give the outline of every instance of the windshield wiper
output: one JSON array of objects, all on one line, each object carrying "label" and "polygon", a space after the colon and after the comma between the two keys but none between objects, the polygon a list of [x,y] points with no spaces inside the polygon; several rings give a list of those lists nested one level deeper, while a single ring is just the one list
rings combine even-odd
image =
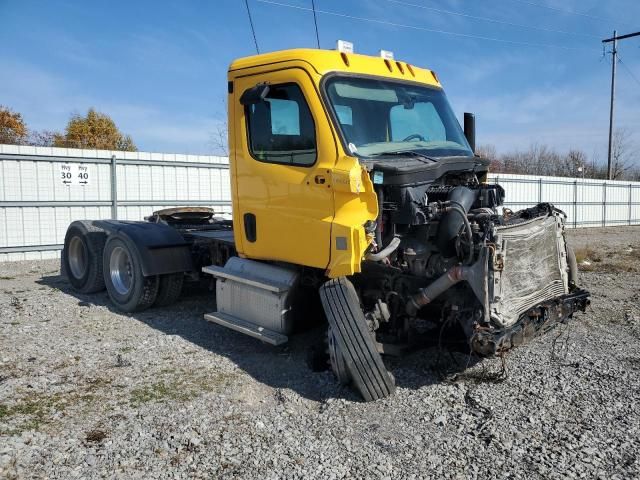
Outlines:
[{"label": "windshield wiper", "polygon": [[439,161],[435,158],[413,150],[400,150],[402,151],[397,151],[383,152],[375,154],[369,155],[370,157],[393,156],[412,156],[424,163],[430,163],[425,161],[426,160],[433,162]]}]

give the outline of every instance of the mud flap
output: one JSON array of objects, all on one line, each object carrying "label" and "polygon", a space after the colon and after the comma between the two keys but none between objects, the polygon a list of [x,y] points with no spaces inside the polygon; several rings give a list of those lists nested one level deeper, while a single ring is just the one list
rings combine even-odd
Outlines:
[{"label": "mud flap", "polygon": [[393,377],[387,370],[377,349],[360,306],[359,298],[351,282],[343,277],[327,281],[320,289],[320,298],[330,327],[333,331],[338,348],[341,353],[354,385],[366,401],[372,401],[387,397],[395,392],[395,383]]}]

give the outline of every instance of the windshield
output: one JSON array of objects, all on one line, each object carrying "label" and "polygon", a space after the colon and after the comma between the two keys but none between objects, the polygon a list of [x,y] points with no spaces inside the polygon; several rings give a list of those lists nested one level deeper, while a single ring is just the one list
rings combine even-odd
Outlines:
[{"label": "windshield", "polygon": [[400,82],[365,78],[335,76],[326,81],[326,93],[338,123],[346,145],[354,155],[367,157],[411,151],[434,157],[453,156],[474,156],[459,124],[449,105],[442,89]]}]

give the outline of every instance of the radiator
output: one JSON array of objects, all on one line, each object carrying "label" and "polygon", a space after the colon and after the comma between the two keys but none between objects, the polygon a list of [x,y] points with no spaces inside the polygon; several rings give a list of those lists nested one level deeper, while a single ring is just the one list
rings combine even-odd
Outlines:
[{"label": "radiator", "polygon": [[490,314],[494,323],[501,327],[507,327],[515,323],[524,312],[549,299],[568,293],[568,272],[566,248],[564,233],[563,216],[560,212],[547,216],[538,218],[517,224],[497,227],[497,243],[494,258],[499,260],[494,267],[492,278],[489,282],[490,294]]}]

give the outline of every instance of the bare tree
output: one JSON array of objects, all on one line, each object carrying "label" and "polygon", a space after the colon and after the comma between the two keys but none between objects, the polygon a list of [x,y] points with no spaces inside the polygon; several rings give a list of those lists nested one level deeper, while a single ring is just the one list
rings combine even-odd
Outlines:
[{"label": "bare tree", "polygon": [[592,178],[606,178],[606,168],[599,162],[596,153],[591,160],[584,151],[573,149],[565,154],[560,153],[546,145],[533,144],[525,151],[516,150],[502,154],[496,154],[494,146],[484,146],[479,148],[480,155],[491,160],[490,171],[497,173],[570,177],[585,176]]},{"label": "bare tree", "polygon": [[626,128],[619,128],[614,131],[612,145],[612,180],[623,179],[627,171],[629,171],[633,166],[633,160],[632,156],[633,146],[630,131]]},{"label": "bare tree", "polygon": [[227,97],[225,96],[220,103],[221,108],[216,113],[216,117],[224,119],[217,123],[210,135],[210,146],[212,149],[214,154],[219,155],[228,156],[229,152],[228,141],[228,126],[226,118],[227,118]]},{"label": "bare tree", "polygon": [[498,154],[494,145],[489,144],[485,145],[480,145],[476,147],[476,154],[483,158],[491,161],[490,170],[498,172],[502,171],[502,166],[500,162],[500,158]]},{"label": "bare tree", "polygon": [[57,138],[62,137],[60,133],[47,130],[37,130],[31,131],[30,129],[26,142],[27,144],[32,146],[49,147],[53,147]]},{"label": "bare tree", "polygon": [[586,166],[588,162],[587,156],[582,150],[571,149],[564,158],[561,171],[557,173],[561,176],[565,176],[578,177],[585,173]]},{"label": "bare tree", "polygon": [[224,156],[228,156],[228,127],[226,121],[217,125],[213,131],[210,136],[210,144],[212,148],[214,154]]}]

